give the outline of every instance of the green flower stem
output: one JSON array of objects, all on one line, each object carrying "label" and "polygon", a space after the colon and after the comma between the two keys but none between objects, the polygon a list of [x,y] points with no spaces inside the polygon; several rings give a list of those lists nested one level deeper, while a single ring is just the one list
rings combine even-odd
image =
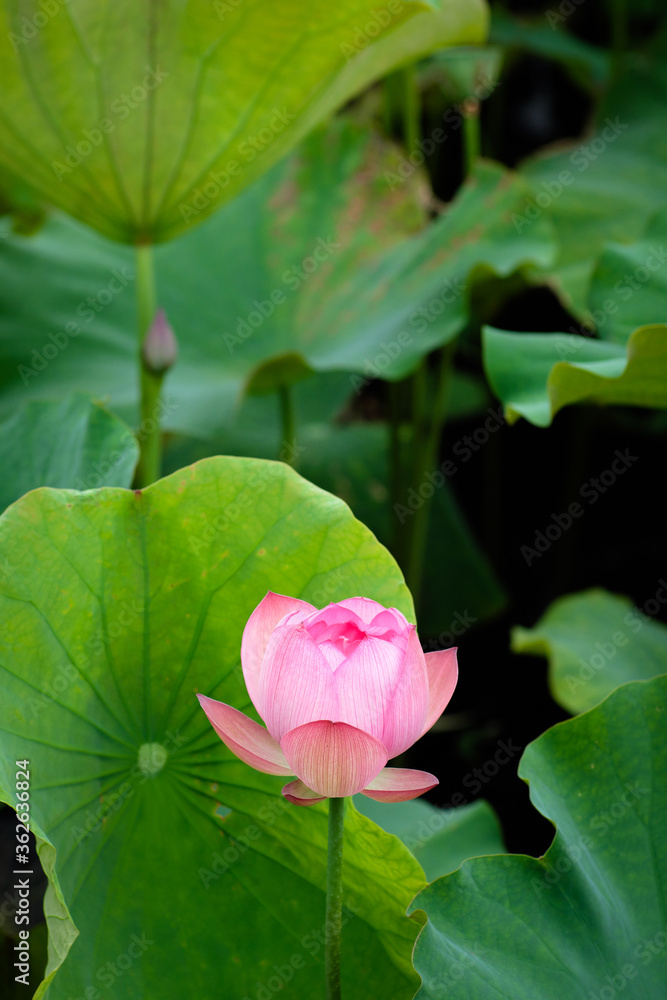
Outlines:
[{"label": "green flower stem", "polygon": [[388,135],[393,135],[396,122],[400,122],[401,133],[404,145],[408,152],[415,151],[420,134],[420,107],[415,64],[411,64],[388,75],[384,82],[384,127]]},{"label": "green flower stem", "polygon": [[[430,436],[428,428],[428,361],[424,357],[410,380],[411,402],[411,446],[406,465],[406,482],[401,503],[406,504],[410,487],[418,492],[428,461],[426,453]],[[423,520],[426,516],[423,505],[403,526],[404,536],[402,547],[404,560],[401,566],[416,607],[418,603],[423,567],[421,558],[414,548],[415,540],[421,529],[418,519]]]},{"label": "green flower stem", "polygon": [[611,22],[611,36],[612,78],[617,79],[623,73],[629,40],[628,35],[628,12],[626,0],[611,0],[610,8]]},{"label": "green flower stem", "polygon": [[153,321],[156,311],[156,297],[152,244],[141,244],[136,246],[136,277],[139,347],[139,361],[141,396],[141,423],[138,435],[140,446],[140,457],[135,478],[140,489],[149,485],[160,477],[161,461],[161,436],[159,416],[159,401],[163,378],[148,371],[143,361],[141,350],[145,336]]},{"label": "green flower stem", "polygon": [[[445,418],[456,345],[455,341],[444,346],[440,352],[440,364],[428,429],[415,423],[415,455],[413,487],[418,494],[428,472],[433,472],[437,459],[441,433]],[[411,592],[416,607],[418,607],[421,593],[431,502],[425,499],[420,507],[415,510],[411,525],[411,535],[408,548],[408,558],[405,570],[406,581]],[[418,380],[415,385],[415,392],[421,396],[421,400],[415,400],[417,409],[422,413],[424,408],[425,387],[422,381]]]},{"label": "green flower stem", "polygon": [[162,461],[161,432],[159,416],[161,389],[164,376],[157,376],[147,372],[142,366],[141,375],[141,410],[142,422],[138,437],[140,448],[140,456],[137,468],[137,482],[139,488],[144,488],[160,478]]},{"label": "green flower stem", "polygon": [[280,459],[294,468],[296,465],[296,426],[292,386],[283,383],[278,390],[280,405],[282,436]]},{"label": "green flower stem", "polygon": [[396,108],[398,101],[398,86],[396,73],[390,73],[384,78],[383,85],[383,101],[382,105],[383,123],[384,130],[387,136],[393,136],[394,132],[394,124]]},{"label": "green flower stem", "polygon": [[326,914],[325,935],[325,960],[326,1000],[341,1000],[340,973],[343,887],[342,879],[343,857],[344,820],[345,798],[329,798]]},{"label": "green flower stem", "polygon": [[414,152],[417,148],[417,144],[420,137],[420,115],[419,96],[415,64],[414,63],[401,70],[403,90],[403,132],[404,144],[409,152]]},{"label": "green flower stem", "polygon": [[480,155],[481,143],[480,120],[480,104],[476,98],[469,98],[464,102],[463,117],[464,174],[467,178],[472,171]]},{"label": "green flower stem", "polygon": [[[391,507],[393,512],[396,505],[404,502],[404,490],[402,456],[401,423],[401,403],[399,382],[388,382],[387,387],[389,403],[389,488]],[[398,518],[394,517],[392,521],[392,552],[399,564],[403,565],[403,530]]]},{"label": "green flower stem", "polygon": [[412,398],[411,418],[412,422],[412,465],[410,485],[414,485],[423,472],[423,446],[427,436],[427,403],[428,381],[428,363],[427,358],[423,357],[411,380]]}]

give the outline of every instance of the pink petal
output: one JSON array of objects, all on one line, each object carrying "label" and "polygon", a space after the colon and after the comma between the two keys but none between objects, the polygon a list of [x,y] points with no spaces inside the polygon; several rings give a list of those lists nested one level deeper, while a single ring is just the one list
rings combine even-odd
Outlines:
[{"label": "pink petal", "polygon": [[[304,624],[312,638],[319,643],[326,641],[331,641],[335,642],[341,640],[348,642],[354,642],[362,640],[366,634],[363,623],[357,623],[350,621],[343,621],[327,624],[319,619],[315,624],[311,626],[306,621]],[[356,615],[350,617],[358,618]]]},{"label": "pink petal", "polygon": [[394,608],[384,610],[373,618],[371,625],[375,627],[381,626],[388,629],[393,629],[400,634],[406,632],[410,624],[400,611]]},{"label": "pink petal", "polygon": [[399,620],[393,610],[386,610],[374,618],[372,624],[364,626],[367,635],[385,639],[391,642],[405,652],[410,629],[415,628],[404,620]]},{"label": "pink petal", "polygon": [[429,698],[425,724],[421,736],[430,729],[441,715],[451,698],[458,679],[457,647],[428,653],[425,656],[429,688]]},{"label": "pink petal", "polygon": [[368,785],[382,769],[387,759],[386,751],[381,742],[367,733],[346,724],[327,721],[314,721],[292,730],[284,735],[281,741],[281,747],[294,773],[311,789],[323,797],[342,797],[352,795]]},{"label": "pink petal", "polygon": [[302,623],[293,626],[290,619],[286,624],[278,626],[272,633],[267,646],[261,673],[258,695],[259,705],[258,710],[273,737],[280,742],[285,733],[314,720],[336,718],[336,699],[333,670]]},{"label": "pink petal", "polygon": [[[400,647],[383,639],[367,636],[338,667],[333,675],[337,702],[338,714],[318,716],[344,722],[361,730],[382,741],[385,724],[385,715],[390,704],[404,668],[406,654]],[[424,680],[424,712],[419,722],[422,726],[426,703],[426,680]]]},{"label": "pink petal", "polygon": [[364,630],[366,626],[352,613],[344,609],[339,609],[345,615],[357,620],[358,624],[349,620],[337,622],[328,625],[319,619],[313,626],[304,621],[304,626],[326,656],[330,663],[332,662],[324,647],[333,645],[341,655],[335,659],[334,668],[344,659],[351,654],[359,643],[364,639],[366,634]]},{"label": "pink petal", "polygon": [[320,610],[316,610],[305,621],[305,625],[315,640],[319,640],[322,631],[335,625],[350,624],[360,627],[364,622],[351,610],[339,604],[332,603]]},{"label": "pink petal", "polygon": [[347,658],[346,653],[342,651],[332,642],[327,641],[318,643],[318,648],[320,652],[325,658],[329,664],[330,667],[334,672],[342,662]]},{"label": "pink petal", "polygon": [[311,612],[316,610],[312,605],[298,599],[268,592],[249,618],[244,629],[241,646],[241,659],[244,677],[250,698],[261,716],[262,714],[257,698],[259,685],[258,679],[266,648],[271,634],[282,618],[291,612]]},{"label": "pink petal", "polygon": [[258,771],[276,775],[289,775],[293,774],[279,745],[262,726],[239,711],[228,705],[205,696],[197,694],[199,701],[214,729],[223,742],[238,758]]},{"label": "pink petal", "polygon": [[414,743],[423,734],[429,699],[428,677],[424,655],[415,628],[411,625],[403,670],[393,692],[391,700],[386,706],[384,714],[384,728],[380,738],[387,749],[389,759],[396,757]]},{"label": "pink petal", "polygon": [[302,806],[308,806],[324,800],[327,796],[322,796],[308,788],[300,779],[296,779],[282,787],[282,793],[291,803]]},{"label": "pink petal", "polygon": [[417,797],[437,785],[438,781],[434,775],[424,771],[400,768],[392,768],[386,767],[362,790],[362,794],[375,800],[383,802],[392,802],[405,801]]},{"label": "pink petal", "polygon": [[375,616],[386,610],[382,605],[368,598],[360,597],[353,597],[339,602],[338,606],[351,610],[360,618],[363,623],[370,624]]}]

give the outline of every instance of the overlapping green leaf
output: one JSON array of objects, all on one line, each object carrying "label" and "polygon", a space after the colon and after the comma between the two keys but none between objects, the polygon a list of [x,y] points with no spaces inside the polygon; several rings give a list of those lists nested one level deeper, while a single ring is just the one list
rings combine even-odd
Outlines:
[{"label": "overlapping green leaf", "polygon": [[635,329],[625,346],[611,342],[594,340],[574,334],[533,334],[513,333],[486,327],[483,332],[484,366],[491,387],[504,404],[508,422],[515,422],[520,416],[541,427],[548,426],[561,407],[578,403],[666,408],[667,404],[667,324],[656,324]]},{"label": "overlapping green leaf", "polygon": [[531,186],[532,193],[513,222],[525,233],[538,219],[549,218],[556,227],[561,249],[557,264],[545,272],[570,309],[580,316],[586,313],[592,271],[604,244],[610,241],[624,243],[640,238],[648,219],[666,201],[667,181],[667,135],[664,128],[664,109],[667,98],[667,79],[664,56],[657,52],[654,61],[637,66],[610,89],[598,111],[593,129],[564,152],[561,145],[553,154],[541,153],[523,166],[521,172]]},{"label": "overlapping green leaf", "polygon": [[[592,590],[560,598],[551,605],[540,620],[531,628],[515,627],[512,633],[512,648],[515,652],[546,656],[549,662],[549,684],[555,700],[573,714],[585,711],[596,705],[618,686],[632,680],[645,680],[667,672],[667,627],[632,605],[629,599],[611,594],[603,590]],[[646,611],[655,615],[667,602],[667,583],[661,581],[655,597],[648,599]]]},{"label": "overlapping green leaf", "polygon": [[417,1000],[497,1000],[498,996],[521,1000],[587,1000],[622,996],[628,1000],[661,1000],[667,973],[667,931],[664,893],[667,871],[667,789],[661,777],[667,767],[667,742],[663,736],[667,706],[667,677],[625,685],[592,711],[552,728],[524,751],[519,774],[530,783],[533,804],[556,825],[556,837],[544,858],[515,855],[473,859],[419,893],[411,908],[425,910],[429,919],[415,947],[415,965],[423,980]]},{"label": "overlapping green leaf", "polygon": [[[405,182],[400,182],[401,156],[378,140],[346,123],[313,136],[297,157],[281,165],[192,234],[157,250],[158,292],[181,343],[178,363],[165,382],[168,404],[163,423],[169,429],[211,438],[228,423],[232,410],[246,388],[266,390],[312,371],[357,371],[361,381],[380,376],[397,380],[415,368],[424,354],[460,333],[469,316],[468,296],[477,268],[507,276],[529,262],[547,264],[554,253],[550,227],[538,223],[523,235],[506,223],[525,195],[524,183],[498,166],[484,162],[441,219],[421,230],[425,210],[418,204],[419,176],[409,163]],[[134,266],[130,253],[61,218],[53,220],[33,242],[13,237],[0,246],[0,280],[5,287],[9,310],[0,321],[0,379],[4,379],[0,413],[28,395],[41,398],[83,388],[109,400],[115,412],[132,422],[136,417],[136,351],[133,285]],[[63,346],[48,365],[43,359],[55,336]]]},{"label": "overlapping green leaf", "polygon": [[[302,267],[321,269],[329,257],[343,257],[343,277],[356,272],[380,235],[385,245],[392,245],[423,225],[426,216],[418,200],[420,184],[406,183],[395,194],[377,178],[390,149],[351,126],[343,126],[309,140],[300,156],[279,167],[191,235],[157,250],[159,295],[180,340],[179,363],[167,379],[163,424],[169,429],[212,438],[227,424],[240,396],[252,379],[257,389],[303,374],[303,360],[288,368],[283,355],[299,349],[298,338],[302,313],[305,338],[313,337],[309,327],[317,311],[323,275],[304,271]],[[0,270],[10,309],[0,321],[5,362],[1,376],[7,380],[0,406],[8,407],[28,394],[38,397],[84,386],[110,398],[115,410],[133,421],[137,414],[134,260],[127,249],[107,242],[66,219],[58,217],[37,240],[10,239],[0,250]],[[361,205],[365,226],[353,223]]]},{"label": "overlapping green leaf", "polygon": [[333,7],[322,0],[188,1],[121,0],[101,5],[98,0],[42,3],[37,0],[4,0],[0,6],[0,61],[4,70],[0,100],[0,163],[25,177],[48,200],[112,238],[129,242],[166,240],[204,218],[262,174],[337,106],[395,66],[442,45],[483,42],[486,26],[485,0],[403,0],[378,8],[368,0],[342,0]]},{"label": "overlapping green leaf", "polygon": [[372,819],[384,829],[400,838],[417,858],[430,881],[456,870],[466,859],[484,855],[503,854],[505,849],[499,822],[491,806],[482,800],[455,808],[440,809],[421,799],[392,804],[378,803],[363,796],[356,796],[355,802],[360,812]]},{"label": "overlapping green leaf", "polygon": [[664,243],[667,235],[667,210],[661,209],[650,221],[641,239],[632,244],[612,243],[605,245],[593,272],[589,297],[591,316],[600,337],[625,344],[633,331],[639,326],[665,322],[667,318],[667,254]]},{"label": "overlapping green leaf", "polygon": [[12,417],[0,424],[0,466],[2,473],[0,484],[0,511],[28,491],[43,486],[69,488],[84,490],[104,486],[130,487],[139,452],[138,444],[129,428],[117,418],[83,395],[75,395],[58,403],[32,402],[18,408]]},{"label": "overlapping green leaf", "polygon": [[[247,616],[269,588],[322,604],[361,592],[413,615],[408,594],[395,562],[339,500],[308,484],[283,464],[231,458],[206,460],[140,492],[111,489],[88,492],[38,490],[13,505],[0,520],[0,681],[3,690],[0,743],[4,760],[30,759],[33,818],[56,852],[56,872],[72,921],[61,912],[51,923],[56,947],[50,973],[60,964],[75,925],[80,932],[48,990],[51,1000],[79,996],[92,984],[111,1000],[182,995],[255,997],[281,974],[285,997],[321,997],[326,849],[326,808],[289,806],[280,794],[282,779],[259,774],[237,760],[213,733],[194,696],[198,690],[247,710],[249,703],[239,666],[240,639]],[[347,818],[345,887],[348,921],[344,934],[344,987],[348,998],[366,997],[368,975],[386,997],[409,1000],[415,987],[410,957],[415,931],[404,910],[422,880],[421,870],[404,846],[351,809]],[[4,775],[2,798],[12,802],[10,774]],[[47,895],[47,914],[53,913],[54,888]]]}]

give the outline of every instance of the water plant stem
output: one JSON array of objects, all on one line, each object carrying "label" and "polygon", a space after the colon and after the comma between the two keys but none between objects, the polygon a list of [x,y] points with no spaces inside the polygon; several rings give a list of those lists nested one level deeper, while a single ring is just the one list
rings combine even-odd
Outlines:
[{"label": "water plant stem", "polygon": [[389,136],[394,135],[396,123],[400,123],[400,132],[404,145],[408,152],[415,150],[420,136],[420,107],[415,64],[411,64],[388,75],[384,82],[384,129]]},{"label": "water plant stem", "polygon": [[422,447],[426,439],[427,417],[428,369],[428,359],[423,357],[412,378],[412,473],[409,482],[414,486],[417,479],[422,475],[423,467]]},{"label": "water plant stem", "polygon": [[468,177],[472,171],[480,155],[481,143],[480,116],[480,102],[475,98],[469,98],[464,102],[463,113],[463,140],[464,176]]},{"label": "water plant stem", "polygon": [[419,93],[417,84],[416,67],[414,63],[401,70],[403,115],[403,141],[408,152],[416,151],[418,141],[420,137],[420,114]]},{"label": "water plant stem", "polygon": [[146,335],[154,319],[156,310],[156,298],[153,253],[152,244],[141,244],[136,246],[136,278],[139,348],[138,352],[140,377],[141,402],[140,409],[141,419],[138,437],[140,445],[140,455],[136,476],[136,481],[139,488],[144,488],[159,478],[161,467],[161,435],[159,415],[159,402],[163,376],[151,373],[144,363],[141,349]]},{"label": "water plant stem", "polygon": [[[415,437],[415,459],[413,467],[413,488],[418,495],[427,475],[435,470],[442,428],[444,423],[451,380],[456,343],[452,342],[441,348],[433,403],[427,428],[423,423],[414,425]],[[418,607],[422,587],[429,519],[431,505],[430,498],[426,498],[415,511],[412,520],[405,576],[416,607]],[[425,387],[421,379],[415,382],[415,391],[422,399],[415,401],[417,411],[421,413],[424,409]]]},{"label": "water plant stem", "polygon": [[343,859],[344,819],[345,798],[329,798],[328,836],[327,879],[325,941],[325,960],[326,1000],[341,1000],[340,975],[343,885],[342,881]]},{"label": "water plant stem", "polygon": [[282,437],[279,459],[293,467],[296,465],[296,427],[293,394],[290,384],[282,383],[278,391],[280,406]]},{"label": "water plant stem", "polygon": [[611,50],[612,80],[618,79],[623,73],[629,41],[628,32],[628,10],[626,0],[611,0],[610,8]]},{"label": "water plant stem", "polygon": [[[404,502],[404,488],[402,458],[400,388],[398,382],[387,382],[387,386],[389,405],[389,489],[392,512],[398,504]],[[403,540],[404,532],[397,517],[393,517],[392,522],[392,552],[399,565],[403,565]]]}]

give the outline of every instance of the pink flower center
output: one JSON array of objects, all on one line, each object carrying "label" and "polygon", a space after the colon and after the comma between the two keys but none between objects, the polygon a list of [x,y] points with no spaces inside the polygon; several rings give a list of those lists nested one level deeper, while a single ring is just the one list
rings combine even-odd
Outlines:
[{"label": "pink flower center", "polygon": [[347,657],[365,637],[363,625],[359,626],[352,621],[335,622],[330,624],[320,619],[311,624],[305,623],[311,638],[320,645],[326,643],[332,644],[336,649]]},{"label": "pink flower center", "polygon": [[406,647],[406,639],[387,623],[383,624],[365,624],[355,615],[344,609],[330,606],[303,623],[312,638],[318,645],[333,671],[346,659],[352,655],[362,641],[369,637],[386,641],[404,651]]}]

